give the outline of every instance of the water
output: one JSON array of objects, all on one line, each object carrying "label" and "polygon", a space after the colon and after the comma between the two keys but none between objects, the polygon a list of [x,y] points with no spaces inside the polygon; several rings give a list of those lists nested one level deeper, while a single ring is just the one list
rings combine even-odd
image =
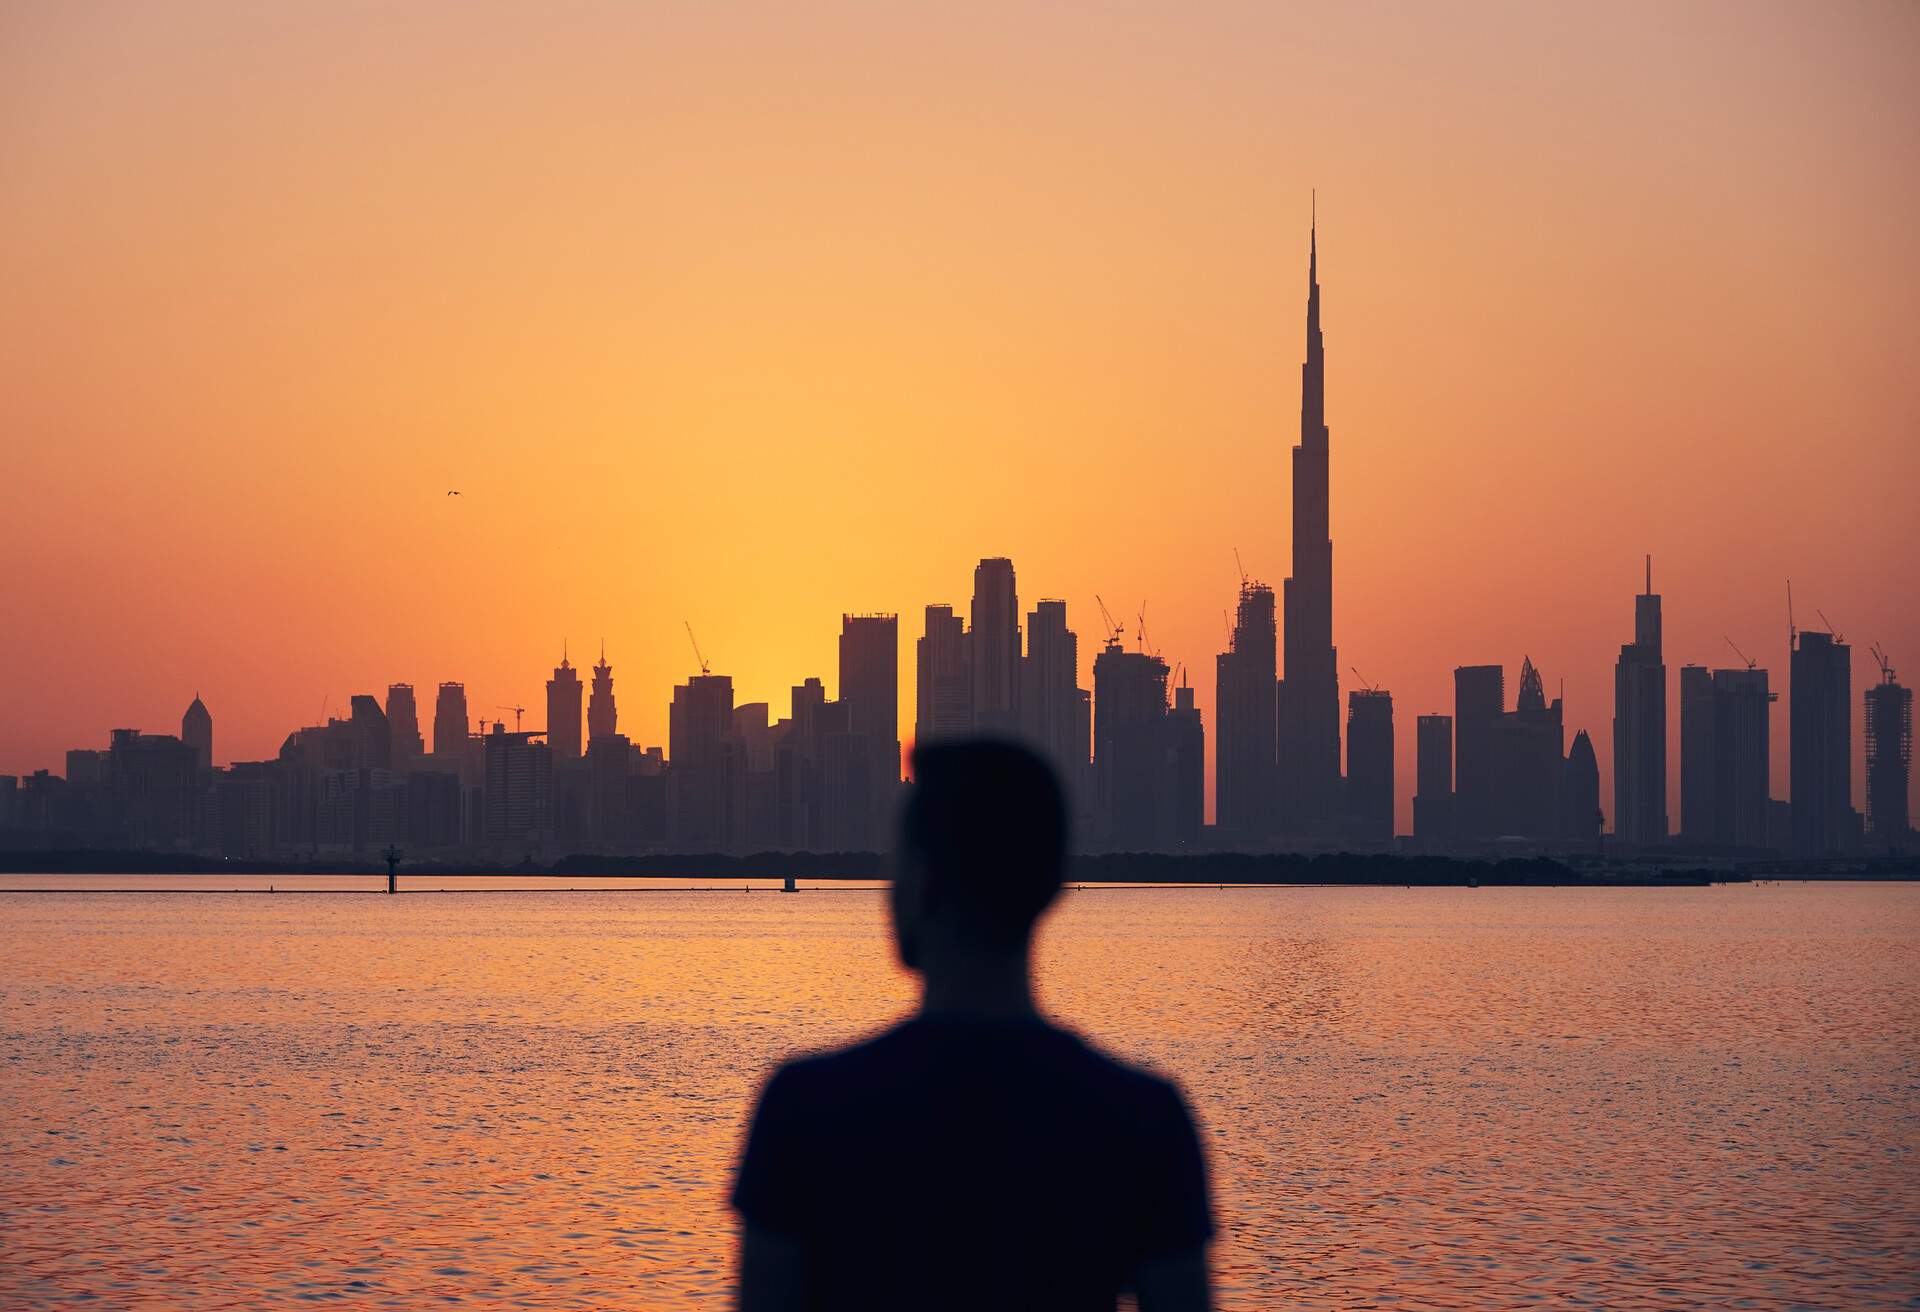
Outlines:
[{"label": "water", "polygon": [[[724,1193],[747,1101],[778,1055],[847,1038],[902,1012],[911,990],[889,959],[879,893],[824,888],[787,897],[767,892],[453,892],[412,896],[0,893],[0,1306],[235,1308],[335,1299],[355,1306],[688,1307],[725,1299],[733,1244]],[[1767,885],[1678,890],[1157,889],[1073,891],[1041,944],[1045,1004],[1104,1045],[1180,1077],[1205,1128],[1224,1233],[1214,1255],[1225,1307],[1920,1307],[1920,886]]]}]

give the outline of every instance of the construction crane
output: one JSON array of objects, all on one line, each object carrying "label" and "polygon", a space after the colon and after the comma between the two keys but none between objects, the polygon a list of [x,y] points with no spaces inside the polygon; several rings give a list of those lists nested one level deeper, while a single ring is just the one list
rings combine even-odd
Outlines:
[{"label": "construction crane", "polygon": [[1124,633],[1124,625],[1116,623],[1109,609],[1097,593],[1096,600],[1103,618],[1105,629],[1105,646],[1110,649],[1119,646]]},{"label": "construction crane", "polygon": [[1368,681],[1355,666],[1350,665],[1350,669],[1362,686],[1370,692],[1378,691],[1377,685]]},{"label": "construction crane", "polygon": [[1723,639],[1727,644],[1745,664],[1748,671],[1752,671],[1757,668],[1757,663],[1754,659],[1747,657],[1743,651],[1737,646],[1729,636],[1723,634]]},{"label": "construction crane", "polygon": [[689,621],[683,621],[702,676],[710,675],[710,665],[701,652]]},{"label": "construction crane", "polygon": [[1797,628],[1794,617],[1791,583],[1790,577],[1786,582],[1787,604],[1789,619],[1789,652],[1792,652],[1797,643]]},{"label": "construction crane", "polygon": [[1244,593],[1249,585],[1249,578],[1244,568],[1240,553],[1236,545],[1234,549],[1236,564],[1239,573],[1241,588]]},{"label": "construction crane", "polygon": [[1816,613],[1819,617],[1836,643],[1844,642],[1844,636],[1838,633],[1822,611],[1816,608]]},{"label": "construction crane", "polygon": [[1877,642],[1870,646],[1870,651],[1877,663],[1881,672],[1883,684],[1890,684],[1894,682],[1896,673],[1884,651]]},{"label": "construction crane", "polygon": [[515,715],[515,732],[519,733],[521,729],[521,718],[525,710],[524,706],[498,704],[496,709],[511,710]]},{"label": "construction crane", "polygon": [[1151,648],[1148,638],[1145,617],[1146,601],[1142,600],[1137,617],[1137,638],[1140,651],[1144,654],[1157,657],[1159,652]]}]

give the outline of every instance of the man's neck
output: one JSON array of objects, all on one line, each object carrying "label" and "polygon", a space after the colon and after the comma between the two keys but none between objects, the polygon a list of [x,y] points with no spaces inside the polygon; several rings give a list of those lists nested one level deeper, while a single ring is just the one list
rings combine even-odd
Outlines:
[{"label": "man's neck", "polygon": [[1027,958],[1025,953],[987,960],[977,957],[956,958],[933,965],[924,970],[921,1015],[938,1018],[1031,1019],[1038,1015],[1033,999]]}]

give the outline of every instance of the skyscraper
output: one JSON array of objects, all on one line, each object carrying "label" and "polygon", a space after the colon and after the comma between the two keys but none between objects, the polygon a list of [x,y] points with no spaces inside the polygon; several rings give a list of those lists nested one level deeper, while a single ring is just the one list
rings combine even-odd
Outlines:
[{"label": "skyscraper", "polygon": [[1596,755],[1589,736],[1584,729],[1577,733],[1569,750],[1563,770],[1561,813],[1562,837],[1583,846],[1598,844],[1604,819],[1600,806],[1600,778]]},{"label": "skyscraper", "polygon": [[1453,773],[1453,718],[1446,715],[1434,714],[1417,717],[1416,793],[1413,802],[1414,836],[1424,842],[1444,842],[1452,837]]},{"label": "skyscraper", "polygon": [[351,697],[351,733],[352,751],[351,768],[358,770],[369,769],[389,770],[392,760],[392,738],[387,718],[378,700],[373,695],[357,694]]},{"label": "skyscraper", "polygon": [[884,845],[886,823],[895,802],[900,779],[900,746],[898,734],[898,621],[896,615],[845,615],[839,642],[840,704],[845,708],[847,744],[830,747],[835,764],[845,763],[827,782],[841,794],[829,799],[839,820],[842,850],[877,850]]},{"label": "skyscraper", "polygon": [[948,605],[928,605],[925,610],[925,630],[916,645],[916,743],[961,734],[970,728],[972,716],[972,687],[964,620]]},{"label": "skyscraper", "polygon": [[898,743],[898,618],[892,614],[858,615],[844,613],[839,643],[840,697],[848,706],[850,732],[890,745],[897,765]]},{"label": "skyscraper", "polygon": [[1559,798],[1564,755],[1563,701],[1556,697],[1550,704],[1545,697],[1543,679],[1529,658],[1523,657],[1515,708],[1500,715],[1495,729],[1494,752],[1495,767],[1494,802],[1495,830],[1499,834],[1549,841],[1559,835]]},{"label": "skyscraper", "polygon": [[617,714],[613,686],[613,672],[606,660],[603,643],[599,660],[592,670],[592,686],[588,712],[589,741],[602,735],[611,735],[616,732]]},{"label": "skyscraper", "polygon": [[1680,671],[1681,715],[1681,836],[1690,843],[1758,848],[1767,845],[1770,745],[1770,702],[1767,671],[1755,668],[1712,670],[1690,664]]},{"label": "skyscraper", "polygon": [[1850,758],[1850,648],[1830,633],[1799,632],[1790,663],[1790,729],[1791,829],[1794,854],[1804,857],[1818,857],[1841,851],[1847,844],[1851,823]]},{"label": "skyscraper", "polygon": [[1681,759],[1680,782],[1680,837],[1690,844],[1713,843],[1715,826],[1713,673],[1703,666],[1688,663],[1679,670]]},{"label": "skyscraper", "polygon": [[1171,832],[1171,790],[1168,784],[1167,703],[1168,665],[1157,656],[1123,650],[1117,642],[1109,642],[1094,661],[1094,765],[1097,801],[1097,827],[1110,850],[1147,851],[1164,848]]},{"label": "skyscraper", "polygon": [[1910,839],[1909,782],[1912,742],[1912,692],[1895,681],[1895,672],[1875,647],[1881,670],[1881,682],[1866,691],[1864,729],[1866,752],[1866,834],[1878,847],[1905,846]]},{"label": "skyscraper", "polygon": [[548,740],[554,765],[563,768],[579,760],[582,754],[581,733],[582,685],[577,673],[571,665],[563,643],[563,659],[547,683],[547,720]]},{"label": "skyscraper", "polygon": [[1769,689],[1768,671],[1758,668],[1721,669],[1714,672],[1714,783],[1714,833],[1716,842],[1749,848],[1769,847],[1771,705],[1777,698]]},{"label": "skyscraper", "polygon": [[1216,826],[1222,838],[1236,843],[1257,842],[1270,838],[1275,831],[1279,801],[1279,767],[1276,744],[1277,722],[1277,643],[1273,591],[1263,584],[1243,581],[1228,651],[1218,655],[1216,673]]},{"label": "skyscraper", "polygon": [[1283,584],[1284,626],[1284,670],[1279,692],[1279,759],[1283,805],[1290,828],[1308,833],[1339,819],[1341,778],[1337,653],[1332,641],[1332,547],[1329,528],[1329,435],[1324,406],[1324,353],[1321,330],[1316,226],[1311,230],[1306,358],[1302,366],[1301,442],[1292,451],[1292,573]]},{"label": "skyscraper", "polygon": [[1494,836],[1498,828],[1497,797],[1497,738],[1504,705],[1504,671],[1501,665],[1462,666],[1455,669],[1455,710],[1453,725],[1455,755],[1453,821],[1453,837],[1464,840],[1485,840]]},{"label": "skyscraper", "polygon": [[490,841],[510,843],[537,842],[552,835],[552,758],[547,744],[534,732],[506,731],[502,722],[496,721],[484,744],[484,834]]},{"label": "skyscraper", "polygon": [[733,845],[734,821],[733,689],[730,676],[702,674],[675,688],[670,708],[669,751],[670,841],[677,850],[691,852],[720,852]]},{"label": "skyscraper", "polygon": [[1013,562],[1005,558],[984,558],[976,568],[968,641],[973,693],[972,704],[973,728],[982,731],[1013,732],[1018,730],[1018,691],[1021,638]]},{"label": "skyscraper", "polygon": [[1635,598],[1635,641],[1622,646],[1616,666],[1614,722],[1615,837],[1640,846],[1662,843],[1668,838],[1665,667],[1662,657],[1661,597],[1652,593],[1650,556],[1647,563],[1646,590]]},{"label": "skyscraper", "polygon": [[183,715],[180,740],[195,752],[197,770],[203,773],[211,770],[213,763],[213,728],[210,713],[196,692],[194,699]]},{"label": "skyscraper", "polygon": [[413,687],[409,684],[397,683],[389,686],[385,710],[391,736],[392,747],[391,756],[393,769],[408,770],[425,749],[420,731]]},{"label": "skyscraper", "polygon": [[455,682],[445,682],[438,686],[434,723],[434,754],[450,762],[458,762],[465,752],[469,730],[468,712],[463,684]]},{"label": "skyscraper", "polygon": [[1019,702],[1024,736],[1054,767],[1068,795],[1070,812],[1086,787],[1090,745],[1090,701],[1077,682],[1077,636],[1067,625],[1067,608],[1064,600],[1040,600],[1027,617],[1027,653],[1022,657]]},{"label": "skyscraper", "polygon": [[1191,847],[1201,839],[1204,822],[1204,728],[1193,690],[1183,675],[1182,683],[1174,689],[1174,704],[1167,714],[1170,762],[1169,777],[1172,792],[1170,812],[1170,838],[1176,846]]},{"label": "skyscraper", "polygon": [[1356,689],[1349,694],[1349,712],[1346,738],[1348,811],[1355,838],[1376,843],[1391,843],[1394,836],[1394,742],[1391,693],[1377,689]]}]

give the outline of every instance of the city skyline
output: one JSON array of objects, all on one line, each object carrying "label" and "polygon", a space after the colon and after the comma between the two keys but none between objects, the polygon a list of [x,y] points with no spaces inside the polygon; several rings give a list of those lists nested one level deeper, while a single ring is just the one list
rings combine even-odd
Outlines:
[{"label": "city skyline", "polygon": [[[1002,37],[916,16],[872,34],[898,61],[836,57],[836,10],[812,17],[847,99],[765,58],[802,20],[742,45],[717,19],[596,16],[527,65],[521,20],[491,15],[434,44],[400,25],[363,50],[317,10],[277,27],[131,19],[132,68],[64,14],[10,29],[40,75],[11,78],[0,140],[24,201],[0,217],[0,261],[19,294],[0,357],[0,423],[20,437],[0,496],[9,526],[0,772],[48,767],[116,725],[171,726],[196,688],[216,715],[221,760],[270,756],[287,728],[396,681],[464,680],[475,714],[536,705],[561,641],[618,653],[631,736],[665,742],[667,692],[689,669],[684,622],[747,698],[776,701],[800,671],[831,672],[837,613],[887,610],[912,623],[929,601],[966,607],[966,569],[983,556],[1015,559],[1028,598],[1066,597],[1089,688],[1100,595],[1185,666],[1207,725],[1240,569],[1279,588],[1292,569],[1290,454],[1299,389],[1300,236],[1317,186],[1325,308],[1341,716],[1358,674],[1395,695],[1397,829],[1411,828],[1415,715],[1451,712],[1454,665],[1531,660],[1597,752],[1604,809],[1613,816],[1612,671],[1648,551],[1666,600],[1669,818],[1677,826],[1679,665],[1737,666],[1728,637],[1787,687],[1785,579],[1861,650],[1920,651],[1907,562],[1917,559],[1915,401],[1904,359],[1920,302],[1911,171],[1884,167],[1911,136],[1916,98],[1892,52],[1912,47],[1909,11],[1860,9],[1847,22],[1747,15],[1741,52],[1721,43],[1726,11],[1596,13],[1575,35],[1546,16],[1468,9],[1395,27],[1369,14],[1325,15],[1280,78],[1237,55],[1237,15],[1182,23],[1178,40],[1206,43],[1207,87],[1165,59],[1161,28],[1106,26],[1096,60],[1063,25]],[[787,154],[760,142],[761,119],[713,106],[663,127],[646,81],[600,48],[681,61],[664,76],[758,86],[813,113]],[[1066,59],[1116,118],[1088,124],[1070,94],[1010,74]],[[915,99],[924,82],[1036,129],[1012,139]],[[1503,116],[1459,89],[1479,83],[1542,113]],[[212,91],[239,78],[253,99],[242,123]],[[1771,791],[1787,794],[1787,734],[1775,723]],[[741,196],[767,187],[785,199],[777,224]],[[444,96],[444,117],[411,113],[423,86]],[[119,203],[127,177],[147,179],[138,208]],[[504,119],[482,86],[517,93]]]}]

